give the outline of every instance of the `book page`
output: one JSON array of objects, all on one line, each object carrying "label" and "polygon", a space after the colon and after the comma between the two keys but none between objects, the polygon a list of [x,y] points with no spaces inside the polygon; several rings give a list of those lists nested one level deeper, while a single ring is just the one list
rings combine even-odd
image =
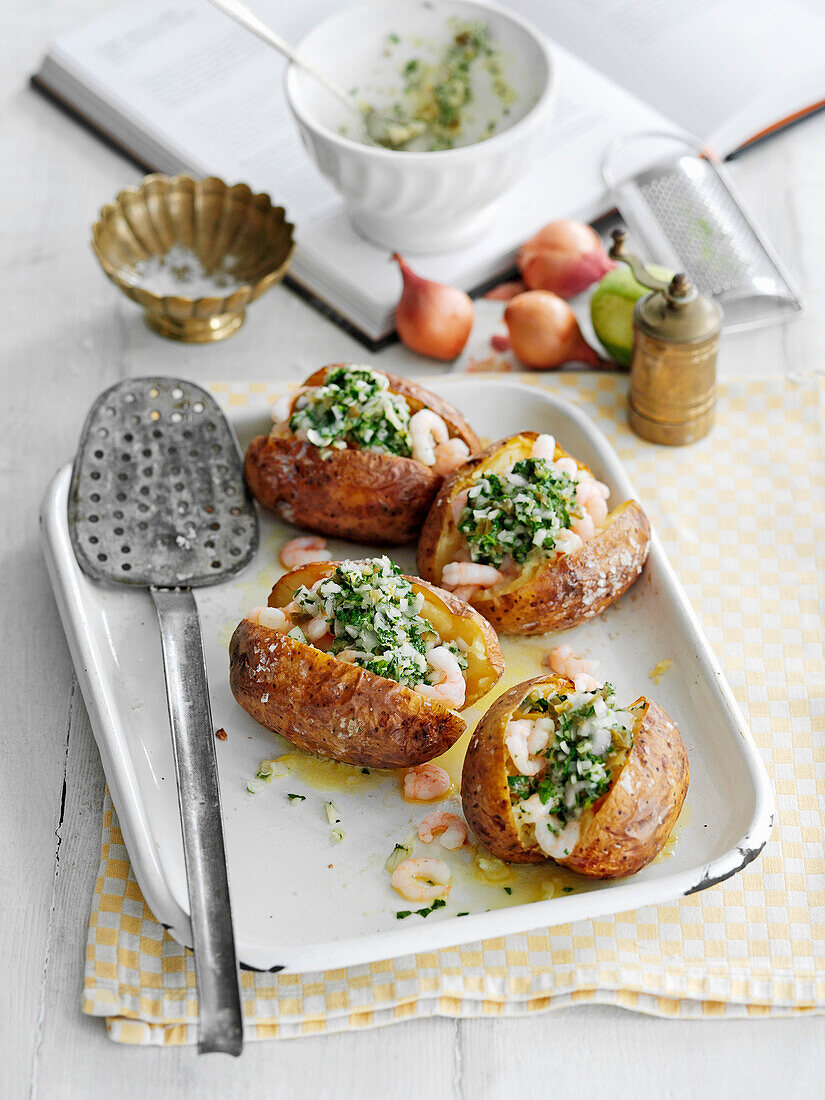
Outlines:
[{"label": "book page", "polygon": [[[52,58],[171,153],[170,159],[192,171],[248,182],[255,188],[269,190],[295,214],[307,219],[330,210],[339,202],[336,192],[310,164],[285,101],[283,78],[286,62],[279,54],[203,0],[156,0],[129,4],[60,39],[51,50]],[[295,42],[334,6],[329,0],[301,0],[301,5],[284,5],[275,0],[256,0],[256,10]]]},{"label": "book page", "polygon": [[511,0],[512,7],[537,23],[557,41],[689,131],[706,140],[724,155],[784,118],[825,98],[825,0],[589,0]]}]

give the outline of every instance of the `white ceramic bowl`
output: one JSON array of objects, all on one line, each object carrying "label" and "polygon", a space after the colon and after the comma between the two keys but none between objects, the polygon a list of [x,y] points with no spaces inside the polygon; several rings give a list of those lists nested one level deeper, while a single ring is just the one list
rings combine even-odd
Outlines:
[{"label": "white ceramic bowl", "polygon": [[[300,53],[326,70],[345,89],[355,88],[373,106],[389,105],[399,92],[392,85],[406,48],[410,53],[429,51],[430,58],[450,39],[449,19],[482,20],[489,26],[495,46],[501,51],[502,74],[517,96],[498,132],[486,140],[446,150],[429,152],[394,151],[361,143],[340,132],[357,126],[357,118],[316,80],[292,64],[286,74],[286,92],[304,144],[320,170],[345,199],[353,224],[365,236],[386,248],[419,252],[441,252],[468,245],[485,229],[495,212],[493,204],[525,171],[537,146],[540,131],[547,125],[555,89],[552,59],[542,34],[530,24],[497,5],[469,0],[385,0],[348,7],[323,21],[300,42]],[[384,57],[390,33],[399,36],[401,44]],[[476,113],[483,114],[486,106],[479,102]]]}]

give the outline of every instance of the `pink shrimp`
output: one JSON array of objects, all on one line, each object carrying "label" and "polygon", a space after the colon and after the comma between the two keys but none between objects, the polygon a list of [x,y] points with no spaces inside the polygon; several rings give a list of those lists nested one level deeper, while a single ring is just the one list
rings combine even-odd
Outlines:
[{"label": "pink shrimp", "polygon": [[451,502],[451,511],[455,525],[458,526],[462,513],[466,505],[469,489],[465,489],[456,495]]},{"label": "pink shrimp", "polygon": [[257,625],[283,633],[288,632],[292,626],[289,617],[283,609],[268,607],[255,607],[246,614],[245,619]]},{"label": "pink shrimp", "polygon": [[436,445],[447,445],[449,438],[449,431],[443,418],[428,408],[422,408],[411,417],[409,427],[412,446],[412,459],[431,467],[435,465],[437,453]]},{"label": "pink shrimp", "polygon": [[280,552],[280,562],[287,569],[291,569],[317,561],[330,561],[332,556],[325,539],[315,536],[301,536],[288,541],[282,548]]},{"label": "pink shrimp", "polygon": [[466,697],[466,681],[455,654],[442,644],[430,650],[427,655],[427,659],[432,668],[443,676],[437,684],[418,683],[413,689],[424,697],[437,701],[450,708],[457,709],[463,705]]},{"label": "pink shrimp", "polygon": [[433,467],[433,473],[446,478],[467,461],[470,455],[469,447],[460,437],[451,437],[447,442],[437,444],[435,448],[435,461]]},{"label": "pink shrimp", "polygon": [[582,542],[586,542],[594,536],[596,531],[596,526],[593,518],[588,511],[584,511],[583,515],[571,524],[570,530],[581,539]]},{"label": "pink shrimp", "polygon": [[604,522],[608,513],[606,498],[602,491],[608,488],[591,477],[581,479],[577,486],[577,501],[590,516],[596,527],[601,526]]},{"label": "pink shrimp", "polygon": [[436,836],[440,836],[440,842],[442,847],[450,851],[460,849],[467,840],[468,831],[466,823],[456,814],[449,812],[441,811],[429,815],[423,819],[419,826],[418,837],[424,843],[430,844]]},{"label": "pink shrimp", "polygon": [[578,481],[581,475],[578,465],[572,457],[568,456],[564,456],[555,461],[555,466],[562,472],[567,474],[573,481]]},{"label": "pink shrimp", "polygon": [[551,670],[557,674],[573,681],[575,691],[594,691],[602,686],[599,681],[594,678],[593,674],[598,667],[598,662],[587,660],[581,656],[574,654],[571,645],[561,644],[549,652],[547,662]]},{"label": "pink shrimp", "polygon": [[472,585],[461,585],[452,589],[452,594],[465,603],[469,603],[472,599],[478,589],[478,586]]},{"label": "pink shrimp", "polygon": [[403,785],[402,789],[403,797],[410,801],[428,802],[442,799],[449,792],[451,784],[449,773],[439,766],[430,762],[407,768],[403,775]]},{"label": "pink shrimp", "polygon": [[475,587],[486,588],[491,587],[505,579],[505,574],[492,566],[470,562],[450,562],[445,565],[442,571],[441,582],[442,586],[449,589],[470,585]]},{"label": "pink shrimp", "polygon": [[534,442],[531,451],[530,457],[536,459],[546,459],[552,461],[554,457],[556,446],[555,440],[553,436],[548,434],[540,434]]},{"label": "pink shrimp", "polygon": [[390,881],[393,888],[406,899],[412,901],[431,901],[449,894],[451,887],[450,879],[451,875],[450,867],[443,861],[428,857],[408,858],[400,863],[392,873]]}]

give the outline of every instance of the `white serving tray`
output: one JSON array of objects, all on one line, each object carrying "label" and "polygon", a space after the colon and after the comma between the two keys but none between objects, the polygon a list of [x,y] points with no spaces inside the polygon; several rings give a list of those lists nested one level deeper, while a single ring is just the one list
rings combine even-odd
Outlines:
[{"label": "white serving tray", "polygon": [[[655,535],[643,576],[613,608],[562,637],[600,662],[599,675],[615,684],[622,703],[647,693],[664,707],[682,731],[690,762],[690,789],[670,852],[627,881],[594,883],[544,867],[504,869],[509,878],[491,883],[480,876],[472,849],[453,853],[417,842],[415,854],[433,854],[452,863],[454,886],[447,905],[426,917],[396,918],[397,911],[420,907],[400,899],[390,887],[384,862],[396,842],[407,839],[430,809],[401,800],[396,776],[316,764],[299,754],[292,772],[254,795],[245,790],[260,761],[293,750],[258,725],[236,704],[229,690],[227,644],[235,625],[251,606],[263,604],[278,573],[277,549],[295,530],[263,515],[259,555],[245,573],[227,584],[198,591],[215,726],[227,730],[228,740],[217,743],[238,956],[254,968],[308,971],[340,967],[637,908],[701,890],[738,872],[759,853],[769,836],[774,810],[773,795],[760,757],[731,692]],[[185,874],[157,622],[148,593],[91,583],[78,568],[69,541],[66,510],[71,467],[66,465],[54,477],[41,506],[43,545],[53,587],[111,792],[137,880],[154,914],[180,942],[191,944]],[[612,447],[584,412],[538,389],[505,381],[441,381],[431,387],[458,405],[482,437],[499,438],[526,429],[551,432],[610,486],[614,503],[636,495]],[[509,669],[498,690],[540,671],[540,660],[562,636],[503,642]],[[268,427],[268,409],[264,404],[233,417],[242,445]],[[332,798],[346,837],[334,844],[324,806]],[[335,556],[363,556],[369,549],[332,541]],[[649,671],[666,657],[674,663],[658,684],[650,683]],[[415,571],[413,550],[390,551],[406,571]],[[448,765],[457,779],[460,768],[460,750],[452,749]],[[305,801],[287,799],[287,792],[304,794]]]}]

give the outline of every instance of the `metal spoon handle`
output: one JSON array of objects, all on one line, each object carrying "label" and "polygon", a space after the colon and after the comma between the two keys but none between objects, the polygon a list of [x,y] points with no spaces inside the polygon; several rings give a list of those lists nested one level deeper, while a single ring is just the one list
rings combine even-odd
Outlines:
[{"label": "metal spoon handle", "polygon": [[301,57],[293,47],[255,15],[246,5],[237,0],[209,0],[213,5],[280,52],[290,60],[319,81],[351,110],[357,109],[352,99],[329,75]]},{"label": "metal spoon handle", "polygon": [[150,588],[159,622],[177,781],[199,1001],[198,1052],[220,1052],[239,1056],[243,1044],[243,1030],[238,968],[234,942],[214,736],[201,632],[196,602],[190,589]]}]

